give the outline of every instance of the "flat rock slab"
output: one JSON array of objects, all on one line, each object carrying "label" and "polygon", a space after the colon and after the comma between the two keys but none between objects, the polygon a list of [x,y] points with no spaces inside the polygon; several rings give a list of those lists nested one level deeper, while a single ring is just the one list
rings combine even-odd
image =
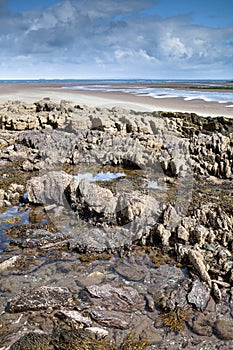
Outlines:
[{"label": "flat rock slab", "polygon": [[51,248],[54,246],[56,247],[57,243],[61,242],[61,245],[67,245],[68,243],[68,238],[70,238],[70,236],[64,233],[60,232],[52,232],[47,230],[41,229],[30,229],[25,232],[24,236],[21,241],[19,239],[18,241],[18,245],[23,248],[36,248],[34,247],[41,248]]},{"label": "flat rock slab", "polygon": [[135,233],[124,228],[118,227],[113,228],[111,227],[91,227],[85,230],[81,230],[77,232],[74,232],[75,238],[69,241],[69,248],[76,250],[81,253],[100,252],[108,251],[109,250],[113,251],[116,249],[127,246],[131,246],[133,242],[138,238],[135,235]]},{"label": "flat rock slab", "polygon": [[95,311],[91,311],[90,316],[98,323],[104,326],[122,329],[128,329],[130,325],[132,319],[130,314],[128,314],[121,312],[114,311],[98,310],[99,311],[93,310]]},{"label": "flat rock slab", "polygon": [[114,310],[123,310],[121,309],[127,310],[140,309],[145,306],[145,302],[143,298],[139,294],[136,289],[129,286],[118,287],[110,284],[104,284],[100,285],[96,285],[88,286],[87,289],[91,296],[98,299],[98,305],[101,298],[102,304]]},{"label": "flat rock slab", "polygon": [[26,311],[31,310],[41,310],[51,308],[60,308],[64,306],[71,306],[74,304],[71,292],[66,288],[56,287],[42,286],[38,288],[26,293],[22,293],[19,297],[12,300],[9,304],[9,311],[13,313]]}]

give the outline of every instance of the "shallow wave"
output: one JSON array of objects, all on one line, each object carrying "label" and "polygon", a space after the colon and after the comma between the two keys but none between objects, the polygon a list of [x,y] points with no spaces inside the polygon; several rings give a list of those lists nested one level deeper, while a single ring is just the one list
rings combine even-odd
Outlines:
[{"label": "shallow wave", "polygon": [[99,85],[84,85],[68,86],[64,86],[63,88],[72,90],[91,91],[117,92],[128,93],[133,94],[139,96],[143,95],[144,96],[149,96],[155,98],[178,98],[178,97],[182,98],[186,101],[194,100],[195,99],[199,99],[203,100],[207,102],[215,102],[224,103],[233,102],[233,94],[228,92],[217,92],[207,91],[187,90],[168,88],[157,88],[149,87],[147,88],[138,86],[132,88],[128,88],[116,86],[97,84]]}]

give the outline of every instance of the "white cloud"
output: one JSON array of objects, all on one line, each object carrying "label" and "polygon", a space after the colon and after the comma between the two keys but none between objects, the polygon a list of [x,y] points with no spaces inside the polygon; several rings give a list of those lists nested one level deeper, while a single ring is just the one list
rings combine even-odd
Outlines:
[{"label": "white cloud", "polygon": [[12,14],[4,12],[4,1],[0,0],[0,61],[4,66],[4,71],[0,71],[1,76],[7,72],[6,67],[12,71],[18,65],[19,57],[24,58],[28,65],[23,69],[30,74],[34,74],[37,68],[44,69],[44,74],[57,75],[71,74],[70,77],[80,77],[80,70],[84,74],[104,74],[110,77],[116,77],[120,74],[127,76],[142,76],[146,74],[150,77],[156,77],[163,74],[178,74],[177,78],[183,74],[205,72],[211,74],[232,74],[233,38],[233,28],[211,28],[192,25],[191,16],[180,16],[162,19],[157,16],[143,16],[140,11],[148,6],[156,4],[151,0],[121,0],[117,1],[109,0],[95,0],[94,5],[92,0],[65,0],[52,7],[41,10],[20,14]]}]

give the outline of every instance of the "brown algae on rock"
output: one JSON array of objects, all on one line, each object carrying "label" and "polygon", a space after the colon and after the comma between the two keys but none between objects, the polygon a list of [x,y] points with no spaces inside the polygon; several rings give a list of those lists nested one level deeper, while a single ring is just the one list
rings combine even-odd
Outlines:
[{"label": "brown algae on rock", "polygon": [[147,344],[147,340],[138,340],[134,338],[134,334],[131,333],[123,342],[119,347],[114,343],[106,339],[99,339],[93,334],[84,330],[80,329],[64,329],[59,331],[55,331],[51,336],[41,333],[32,332],[28,333],[23,336],[10,347],[10,350],[76,350],[140,350],[144,349]]},{"label": "brown algae on rock", "polygon": [[159,323],[162,323],[163,326],[168,327],[170,331],[175,332],[183,332],[184,330],[186,320],[187,321],[189,314],[187,309],[185,309],[178,307],[176,307],[172,310],[171,310],[164,312],[160,315],[156,321]]}]

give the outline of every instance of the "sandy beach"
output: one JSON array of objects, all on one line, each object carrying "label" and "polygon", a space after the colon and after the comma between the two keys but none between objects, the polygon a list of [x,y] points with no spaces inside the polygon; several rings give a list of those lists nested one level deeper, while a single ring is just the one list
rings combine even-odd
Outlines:
[{"label": "sandy beach", "polygon": [[74,90],[63,88],[65,84],[27,84],[19,83],[17,84],[0,84],[0,103],[3,103],[9,100],[17,100],[27,102],[33,102],[47,97],[56,102],[63,100],[71,101],[75,103],[98,107],[112,108],[113,107],[120,107],[137,111],[153,111],[158,110],[178,112],[192,112],[204,116],[220,116],[233,117],[233,105],[229,102],[226,103],[210,102],[200,99],[185,100],[179,97],[159,98],[154,98],[149,96],[141,95],[140,96],[130,93],[116,91],[112,92],[87,90]]}]

